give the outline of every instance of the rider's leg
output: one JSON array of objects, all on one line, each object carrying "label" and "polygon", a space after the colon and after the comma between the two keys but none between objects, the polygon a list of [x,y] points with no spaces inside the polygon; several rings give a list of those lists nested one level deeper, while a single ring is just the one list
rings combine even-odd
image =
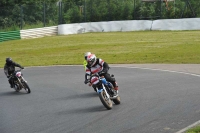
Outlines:
[{"label": "rider's leg", "polygon": [[8,81],[10,85],[11,89],[12,88],[14,87],[12,81],[12,79],[9,79]]},{"label": "rider's leg", "polygon": [[116,82],[115,78],[111,77],[109,73],[107,73],[103,75],[107,81],[111,82],[113,85],[115,90],[118,90],[118,86]]}]

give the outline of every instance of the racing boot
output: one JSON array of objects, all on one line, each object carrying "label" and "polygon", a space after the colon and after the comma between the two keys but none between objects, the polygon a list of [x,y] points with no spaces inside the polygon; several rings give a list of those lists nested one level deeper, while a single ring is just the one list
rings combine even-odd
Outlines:
[{"label": "racing boot", "polygon": [[117,83],[115,81],[114,90],[118,91],[119,88],[118,87]]},{"label": "racing boot", "polygon": [[10,88],[13,88],[13,85],[11,83]]},{"label": "racing boot", "polygon": [[14,86],[12,82],[10,81],[9,80],[10,87],[13,88]]},{"label": "racing boot", "polygon": [[115,81],[114,90],[114,97],[118,95],[118,88],[119,90],[117,83]]}]

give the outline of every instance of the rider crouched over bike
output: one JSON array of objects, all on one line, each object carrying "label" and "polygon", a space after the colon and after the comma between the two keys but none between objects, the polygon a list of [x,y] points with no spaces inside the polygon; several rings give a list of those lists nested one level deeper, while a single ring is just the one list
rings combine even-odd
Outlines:
[{"label": "rider crouched over bike", "polygon": [[24,69],[24,67],[23,67],[19,64],[14,62],[12,59],[13,58],[8,57],[7,59],[6,57],[6,62],[4,66],[4,72],[8,79],[9,84],[10,82],[10,87],[13,88],[14,87],[13,82],[13,78],[11,76],[15,71],[15,67],[20,67],[18,68]]},{"label": "rider crouched over bike", "polygon": [[114,87],[115,90],[118,90],[118,88],[115,78],[112,78],[108,72],[109,68],[108,64],[101,59],[96,57],[95,54],[92,54],[88,56],[87,59],[86,71],[85,78],[85,83],[86,85],[89,79],[86,78],[92,74],[94,74],[98,73],[100,77],[101,76],[104,76],[106,80],[112,83]]}]

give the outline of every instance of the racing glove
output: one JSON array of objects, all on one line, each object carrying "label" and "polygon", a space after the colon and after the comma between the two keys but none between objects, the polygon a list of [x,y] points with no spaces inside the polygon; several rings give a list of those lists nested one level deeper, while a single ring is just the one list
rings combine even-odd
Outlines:
[{"label": "racing glove", "polygon": [[87,80],[85,80],[84,83],[86,84],[90,81]]}]

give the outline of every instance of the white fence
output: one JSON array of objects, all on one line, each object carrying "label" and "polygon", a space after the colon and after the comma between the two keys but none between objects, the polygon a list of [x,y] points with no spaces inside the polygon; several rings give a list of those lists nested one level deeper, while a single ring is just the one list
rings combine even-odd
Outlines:
[{"label": "white fence", "polygon": [[154,20],[155,21],[147,20],[136,20],[118,21],[100,22],[80,23],[72,24],[68,24],[58,25],[58,35],[77,34],[81,33],[94,32],[111,32],[122,31],[120,32],[127,31],[135,31],[154,30],[200,30],[200,18],[192,18],[188,19],[172,19]]},{"label": "white fence", "polygon": [[200,30],[200,18],[190,18],[186,19],[167,19],[159,20],[155,20],[152,25],[152,30]]},{"label": "white fence", "polygon": [[39,28],[24,30],[20,30],[20,33],[21,39],[36,38],[47,36],[50,36],[57,35],[58,31],[58,26],[53,26],[49,27]]},{"label": "white fence", "polygon": [[173,19],[153,20],[155,21],[147,20],[136,20],[118,21],[98,22],[81,23],[69,24],[64,24],[56,26],[48,27],[23,30],[20,31],[21,37],[22,39],[31,38],[37,38],[47,36],[59,35],[78,34],[90,32],[115,32],[119,31],[123,32],[130,31],[135,31],[156,30],[200,30],[200,18],[189,18],[187,19]]}]

